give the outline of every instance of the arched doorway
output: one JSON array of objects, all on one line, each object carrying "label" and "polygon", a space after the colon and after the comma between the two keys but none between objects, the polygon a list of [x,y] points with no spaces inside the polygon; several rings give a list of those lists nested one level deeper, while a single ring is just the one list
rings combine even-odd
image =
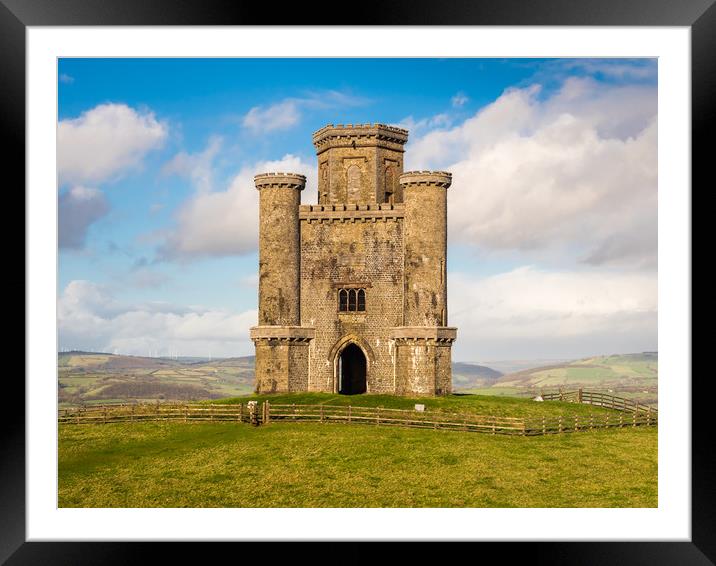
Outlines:
[{"label": "arched doorway", "polygon": [[365,393],[367,389],[366,378],[367,361],[363,351],[356,344],[351,343],[342,350],[338,361],[339,393],[347,395],[360,394]]}]

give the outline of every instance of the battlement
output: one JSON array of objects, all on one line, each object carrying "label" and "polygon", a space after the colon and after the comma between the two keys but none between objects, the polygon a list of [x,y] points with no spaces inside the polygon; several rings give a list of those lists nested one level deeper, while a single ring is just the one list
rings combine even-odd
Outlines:
[{"label": "battlement", "polygon": [[396,204],[384,203],[367,203],[365,204],[344,204],[322,205],[301,205],[298,210],[302,213],[331,212],[356,211],[404,211],[404,204],[400,203]]},{"label": "battlement", "polygon": [[399,181],[401,186],[419,185],[420,186],[435,186],[449,188],[452,182],[452,174],[444,171],[411,171],[400,174]]},{"label": "battlement", "polygon": [[299,217],[301,221],[306,221],[310,224],[314,222],[357,222],[398,221],[405,216],[405,204],[373,203],[366,204],[309,205],[300,205],[299,210]]},{"label": "battlement", "polygon": [[368,124],[340,124],[336,125],[330,124],[313,133],[313,142],[318,154],[332,147],[360,147],[385,146],[395,150],[402,150],[402,146],[408,141],[408,131],[402,128],[378,123]]},{"label": "battlement", "polygon": [[254,178],[255,184],[257,189],[270,188],[285,188],[303,190],[306,184],[306,176],[295,173],[271,172],[256,175]]}]

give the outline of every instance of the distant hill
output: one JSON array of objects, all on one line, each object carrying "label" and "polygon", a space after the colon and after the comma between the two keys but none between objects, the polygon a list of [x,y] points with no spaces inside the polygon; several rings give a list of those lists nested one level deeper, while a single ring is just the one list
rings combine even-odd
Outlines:
[{"label": "distant hill", "polygon": [[117,355],[106,353],[72,351],[58,353],[58,397],[61,405],[100,402],[122,402],[132,400],[146,401],[159,399],[192,400],[212,399],[244,395],[252,392],[254,384],[254,356],[235,358],[213,359],[207,358],[161,358]]},{"label": "distant hill", "polygon": [[63,368],[71,368],[75,370],[80,370],[84,369],[93,371],[100,370],[145,369],[156,369],[187,366],[197,367],[204,366],[231,367],[245,367],[249,365],[253,367],[254,361],[254,356],[250,356],[234,358],[184,357],[171,358],[167,357],[152,357],[134,356],[95,352],[76,351],[58,352],[58,367]]},{"label": "distant hill", "polygon": [[[180,359],[114,355],[114,354],[73,351],[58,353],[59,397],[61,402],[70,403],[117,401],[132,399],[208,399],[248,394],[253,390],[255,377],[255,356],[216,359],[200,358]],[[536,389],[553,389],[559,387],[603,389],[621,392],[632,392],[646,402],[655,402],[657,393],[658,355],[655,351],[635,354],[601,356],[569,361],[536,360],[544,365],[503,373],[500,368],[524,368],[529,362],[525,360],[495,363],[498,369],[475,363],[453,362],[453,388],[456,392],[469,391],[492,395],[528,395]]]},{"label": "distant hill", "polygon": [[[206,399],[235,396],[249,393],[253,390],[255,375],[255,356],[216,359],[200,358],[160,358],[75,351],[58,353],[59,384],[58,382],[60,402],[75,404],[79,403],[107,401],[166,399]],[[458,362],[453,364],[453,383],[456,390],[490,386],[498,380],[502,373],[491,368],[477,364]]]},{"label": "distant hill", "polygon": [[658,369],[658,352],[642,352],[642,353],[599,356],[562,363],[527,369],[504,375],[495,382],[494,387],[545,388],[553,388],[563,386],[579,386],[597,388],[616,389],[624,391],[657,387]]},{"label": "distant hill", "polygon": [[468,389],[479,387],[488,387],[494,384],[503,374],[495,369],[481,365],[463,362],[454,362],[452,365],[452,372],[453,388],[457,390]]}]

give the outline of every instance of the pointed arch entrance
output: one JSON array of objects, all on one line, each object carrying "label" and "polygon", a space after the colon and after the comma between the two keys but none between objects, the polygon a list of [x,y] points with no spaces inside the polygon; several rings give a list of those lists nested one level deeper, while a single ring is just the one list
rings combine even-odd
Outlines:
[{"label": "pointed arch entrance", "polygon": [[367,360],[361,349],[355,343],[350,343],[340,352],[338,363],[338,393],[347,395],[361,394],[367,392]]},{"label": "pointed arch entrance", "polygon": [[331,350],[329,357],[333,364],[334,371],[333,390],[337,393],[350,395],[368,392],[371,367],[375,360],[373,352],[367,342],[357,335],[349,334],[338,340]]}]

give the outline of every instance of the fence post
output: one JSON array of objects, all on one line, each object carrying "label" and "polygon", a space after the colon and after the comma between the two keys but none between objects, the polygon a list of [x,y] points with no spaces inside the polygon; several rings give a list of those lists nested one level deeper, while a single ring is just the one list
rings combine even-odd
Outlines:
[{"label": "fence post", "polygon": [[348,408],[348,422],[351,423],[352,421],[352,412],[351,405],[349,405]]},{"label": "fence post", "polygon": [[296,421],[296,407],[294,402],[292,405],[293,420]]},{"label": "fence post", "polygon": [[635,411],[633,414],[633,422],[632,426],[635,427],[636,427],[636,418],[637,414]]},{"label": "fence post", "polygon": [[270,421],[270,402],[267,400],[265,403],[265,423],[271,422]]},{"label": "fence post", "polygon": [[579,388],[577,394],[577,402],[581,404],[582,402],[582,395],[583,391],[582,388]]},{"label": "fence post", "polygon": [[620,412],[619,419],[619,428],[622,428],[623,426],[623,413]]},{"label": "fence post", "polygon": [[647,408],[647,426],[650,426],[651,424],[651,408],[649,405]]},{"label": "fence post", "polygon": [[593,428],[593,423],[594,425],[593,418],[594,420],[593,414],[590,413],[589,429],[592,430]]},{"label": "fence post", "polygon": [[559,433],[562,433],[563,431],[563,418],[561,414],[559,417],[558,423],[558,427]]},{"label": "fence post", "polygon": [[249,423],[255,426],[258,426],[257,417],[256,411],[257,401],[249,401],[248,403],[249,415]]},{"label": "fence post", "polygon": [[579,416],[575,415],[574,420],[574,430],[577,431],[579,430],[578,421],[578,417]]},{"label": "fence post", "polygon": [[546,435],[546,427],[545,416],[542,416],[542,431],[543,435]]}]

